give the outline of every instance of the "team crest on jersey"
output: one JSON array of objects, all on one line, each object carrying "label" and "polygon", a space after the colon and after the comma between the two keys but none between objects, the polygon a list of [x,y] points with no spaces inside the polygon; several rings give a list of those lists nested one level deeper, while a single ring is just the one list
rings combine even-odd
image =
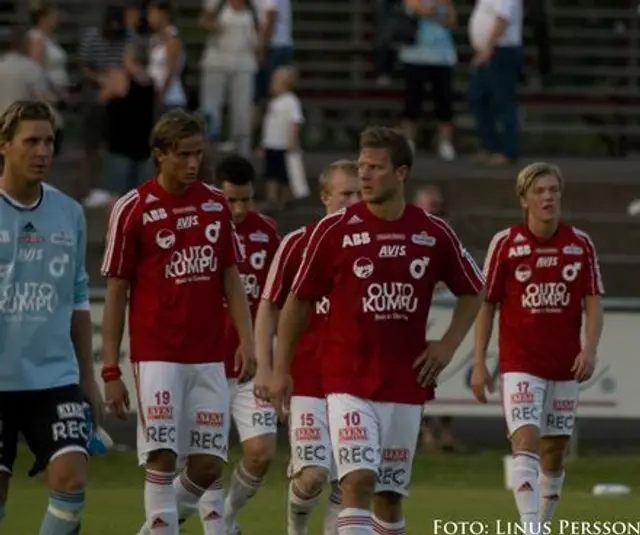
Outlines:
[{"label": "team crest on jersey", "polygon": [[353,265],[353,272],[356,277],[360,279],[366,279],[372,276],[374,271],[374,264],[369,258],[361,257],[356,259]]},{"label": "team crest on jersey", "polygon": [[582,255],[584,250],[580,247],[575,245],[574,243],[563,248],[562,252],[566,255]]},{"label": "team crest on jersey", "polygon": [[158,246],[162,249],[169,249],[175,245],[176,238],[173,232],[167,229],[162,229],[157,232],[156,237],[156,242]]},{"label": "team crest on jersey", "polygon": [[262,243],[268,243],[269,241],[269,237],[266,233],[259,231],[252,233],[249,236],[249,241],[253,242]]},{"label": "team crest on jersey", "polygon": [[371,242],[370,236],[368,232],[362,232],[358,233],[354,233],[350,235],[344,235],[342,243],[342,248],[353,247],[357,246],[366,245]]},{"label": "team crest on jersey", "polygon": [[432,247],[436,244],[436,240],[434,237],[430,236],[424,231],[423,231],[418,234],[411,235],[411,240],[414,244],[428,247]]},{"label": "team crest on jersey", "polygon": [[532,274],[532,270],[530,266],[523,264],[521,264],[516,267],[514,275],[516,280],[522,283],[527,282],[531,278]]},{"label": "team crest on jersey", "polygon": [[531,246],[526,244],[515,246],[510,248],[508,254],[508,258],[515,258],[527,256],[531,254]]},{"label": "team crest on jersey", "polygon": [[201,209],[205,212],[220,212],[223,210],[223,206],[221,203],[213,201],[214,200],[209,200],[201,205]]}]

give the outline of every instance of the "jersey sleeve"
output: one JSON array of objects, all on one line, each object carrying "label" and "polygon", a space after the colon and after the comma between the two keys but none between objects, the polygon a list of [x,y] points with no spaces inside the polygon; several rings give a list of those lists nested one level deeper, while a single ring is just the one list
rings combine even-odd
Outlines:
[{"label": "jersey sleeve", "polygon": [[315,301],[329,295],[332,289],[333,281],[334,262],[338,252],[335,248],[335,243],[342,243],[337,238],[337,229],[343,218],[345,213],[340,213],[324,218],[316,227],[311,235],[305,251],[302,257],[302,261],[292,285],[292,292],[299,298],[303,300]]},{"label": "jersey sleeve", "polygon": [[479,267],[463,246],[459,239],[451,227],[442,219],[433,217],[432,220],[440,229],[442,233],[442,245],[444,256],[444,266],[442,280],[454,295],[474,295],[480,293],[484,286],[484,277]]},{"label": "jersey sleeve", "polygon": [[305,232],[298,231],[289,234],[281,242],[275,254],[271,263],[263,293],[261,298],[276,304],[277,308],[282,308],[290,291],[302,257],[301,238]]},{"label": "jersey sleeve", "polygon": [[78,209],[76,228],[76,240],[75,269],[74,292],[74,307],[79,310],[89,310],[89,279],[86,268],[86,259],[87,237],[86,221],[84,213],[80,207]]},{"label": "jersey sleeve", "polygon": [[137,225],[135,219],[136,212],[139,201],[139,194],[137,190],[133,190],[116,201],[109,218],[105,251],[101,270],[102,276],[129,280],[134,272],[136,260]]},{"label": "jersey sleeve", "polygon": [[486,293],[485,300],[494,303],[498,303],[502,301],[504,297],[507,275],[506,265],[504,262],[504,253],[510,230],[503,230],[494,235],[489,245],[485,259],[483,271],[486,282]]},{"label": "jersey sleeve", "polygon": [[605,291],[603,281],[595,247],[595,246],[589,235],[583,232],[579,232],[585,247],[586,267],[586,272],[583,278],[584,282],[583,295],[590,296],[604,295]]},{"label": "jersey sleeve", "polygon": [[233,222],[232,215],[226,200],[222,201],[224,207],[223,214],[222,229],[224,242],[223,243],[222,260],[223,268],[227,268],[237,264],[244,260],[244,252],[238,236],[235,230],[235,226]]}]

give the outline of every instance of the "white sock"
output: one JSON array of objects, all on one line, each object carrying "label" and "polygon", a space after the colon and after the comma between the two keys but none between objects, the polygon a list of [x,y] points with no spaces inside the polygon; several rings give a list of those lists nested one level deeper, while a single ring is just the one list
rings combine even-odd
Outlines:
[{"label": "white sock", "polygon": [[405,535],[405,521],[403,518],[399,521],[391,523],[392,522],[386,522],[379,519],[374,515],[372,516],[373,530],[374,534],[379,535]]},{"label": "white sock", "polygon": [[324,528],[323,535],[338,535],[338,530],[337,523],[339,514],[341,510],[341,492],[338,482],[331,482],[331,492],[328,498],[328,502],[326,506],[324,518]]},{"label": "white sock", "polygon": [[210,488],[206,490],[199,502],[199,510],[200,516],[203,526],[204,535],[225,535],[226,531],[226,525],[223,517],[224,503],[224,492],[222,480],[217,480]]},{"label": "white sock", "polygon": [[288,514],[288,535],[307,535],[307,529],[310,515],[320,499],[321,491],[312,496],[306,496],[304,492],[296,485],[296,480],[292,480],[289,485],[288,492],[288,504],[287,508]]},{"label": "white sock", "polygon": [[175,491],[173,485],[174,473],[160,472],[152,470],[146,470],[144,490],[144,499],[146,519],[146,525],[154,535],[178,535],[178,517]]},{"label": "white sock", "polygon": [[344,508],[339,512],[338,523],[338,535],[374,535],[370,510],[365,509],[351,508]]},{"label": "white sock", "polygon": [[188,476],[185,469],[173,480],[173,485],[176,495],[178,519],[180,525],[197,510],[199,501],[205,490],[191,481]]},{"label": "white sock", "polygon": [[229,528],[235,523],[238,513],[256,493],[262,484],[263,479],[255,477],[247,472],[243,465],[242,461],[240,461],[233,472],[224,505],[224,518],[226,523]]},{"label": "white sock", "polygon": [[540,501],[539,475],[540,469],[540,464],[538,455],[530,452],[516,452],[513,456],[513,481],[514,485],[513,490],[516,506],[518,510],[522,524],[525,526],[525,535],[534,534],[538,533]]},{"label": "white sock", "polygon": [[541,471],[539,480],[541,500],[540,513],[540,520],[543,522],[551,522],[558,505],[565,477],[564,469],[563,472],[546,474]]}]

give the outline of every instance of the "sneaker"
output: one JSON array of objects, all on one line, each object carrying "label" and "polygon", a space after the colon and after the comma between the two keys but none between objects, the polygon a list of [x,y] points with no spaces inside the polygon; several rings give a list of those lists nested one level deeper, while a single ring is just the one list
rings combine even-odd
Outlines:
[{"label": "sneaker", "polygon": [[438,148],[438,153],[440,158],[445,161],[450,162],[456,159],[457,155],[455,149],[451,143],[447,141],[440,141]]}]

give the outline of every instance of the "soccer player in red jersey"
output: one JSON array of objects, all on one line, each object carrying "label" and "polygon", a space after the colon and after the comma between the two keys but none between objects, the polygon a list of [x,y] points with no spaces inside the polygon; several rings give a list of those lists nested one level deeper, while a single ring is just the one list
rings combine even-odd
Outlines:
[{"label": "soccer player in red jersey", "polygon": [[[243,457],[233,472],[226,500],[220,479],[200,499],[199,508],[205,535],[223,535],[225,524],[231,534],[239,532],[236,521],[238,513],[256,493],[262,484],[276,447],[277,417],[272,405],[254,396],[252,380],[244,381],[239,378],[240,369],[237,365],[235,355],[240,343],[232,317],[228,315],[225,322],[223,343],[221,351],[226,358],[226,373],[229,385],[231,402],[230,409],[242,445]],[[225,158],[216,166],[215,177],[231,208],[237,235],[243,248],[245,259],[238,266],[253,318],[256,313],[269,268],[280,242],[275,221],[253,210],[255,170],[250,161],[241,156],[232,155]],[[224,501],[223,514],[221,519],[218,513]]]},{"label": "soccer player in red jersey", "polygon": [[[250,313],[243,285],[236,265],[242,254],[234,230],[231,212],[222,192],[197,180],[205,140],[203,124],[199,119],[181,110],[174,110],[161,117],[152,132],[151,145],[158,176],[122,197],[116,204],[110,218],[102,272],[108,278],[103,324],[103,376],[107,401],[117,416],[123,417],[130,401],[118,364],[119,352],[128,300],[129,306],[130,353],[135,372],[139,459],[146,469],[144,496],[147,525],[154,535],[177,535],[179,521],[197,509],[200,497],[219,477],[227,455],[229,420],[229,394],[221,345],[224,338],[224,317],[229,311],[240,337],[239,355],[244,365],[253,358],[253,337]],[[173,482],[178,455],[188,456],[186,467]]]},{"label": "soccer player in red jersey", "polygon": [[[320,357],[318,347],[329,306],[328,298],[324,297],[315,303],[309,324],[297,347],[292,369],[294,388],[289,419],[289,429],[291,452],[289,471],[290,480],[288,498],[288,535],[307,535],[308,523],[312,511],[318,503],[323,487],[329,478],[335,478],[335,474],[327,414],[327,406],[322,387]],[[264,290],[255,325],[257,367],[256,389],[265,395],[271,374],[271,357],[273,338],[279,312],[289,293],[315,224],[311,223],[289,234],[285,237],[270,268],[268,280]],[[321,199],[329,215],[360,200],[357,176],[357,163],[347,160],[340,160],[329,165],[320,176]],[[332,482],[332,489],[324,520],[324,535],[336,535],[340,498],[337,482]]]},{"label": "soccer player in red jersey", "polygon": [[[541,162],[528,165],[518,175],[516,189],[526,221],[496,233],[490,244],[485,262],[486,298],[479,314],[475,330],[475,362],[472,377],[473,394],[481,402],[486,403],[485,389],[491,386],[485,361],[496,312],[499,307],[499,356],[502,401],[513,452],[513,490],[520,517],[531,534],[539,533],[538,521],[550,521],[557,505],[564,479],[564,458],[575,421],[580,383],[590,378],[593,373],[603,320],[601,297],[604,291],[594,244],[586,233],[560,221],[560,202],[564,184],[561,172],[556,166]],[[585,341],[581,343],[583,306],[586,318]]]},{"label": "soccer player in red jersey", "polygon": [[[342,492],[342,507],[338,521],[339,535],[404,534],[405,526],[402,510],[402,497],[407,495],[424,402],[434,396],[433,384],[441,370],[448,364],[473,323],[482,299],[483,276],[450,227],[441,219],[405,202],[404,187],[414,158],[406,138],[393,129],[373,126],[362,133],[360,141],[359,176],[363,201],[323,219],[313,231],[300,268],[280,316],[271,393],[274,406],[288,412],[291,388],[290,367],[294,348],[317,300],[328,295],[330,310],[319,348],[323,386],[327,398],[332,446]],[[433,291],[438,281],[443,281],[458,298],[449,329],[441,340],[427,342],[425,332]],[[373,519],[369,509],[373,499]]]}]

